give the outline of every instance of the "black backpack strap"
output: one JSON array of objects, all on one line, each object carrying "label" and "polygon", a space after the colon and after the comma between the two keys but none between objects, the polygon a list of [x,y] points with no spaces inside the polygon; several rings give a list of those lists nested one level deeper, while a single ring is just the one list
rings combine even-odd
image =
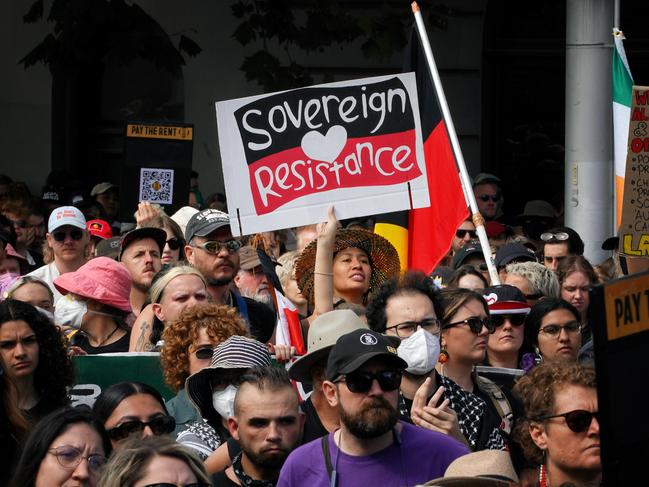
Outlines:
[{"label": "black backpack strap", "polygon": [[331,461],[329,445],[328,440],[329,435],[328,434],[321,437],[321,444],[326,468],[329,479],[332,477],[333,467]]}]

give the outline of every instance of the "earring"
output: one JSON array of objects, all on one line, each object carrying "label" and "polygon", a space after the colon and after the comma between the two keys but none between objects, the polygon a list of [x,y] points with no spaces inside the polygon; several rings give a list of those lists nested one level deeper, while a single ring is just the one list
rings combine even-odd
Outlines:
[{"label": "earring", "polygon": [[448,351],[444,348],[442,348],[439,355],[438,362],[443,365],[448,362],[448,361],[450,357]]}]

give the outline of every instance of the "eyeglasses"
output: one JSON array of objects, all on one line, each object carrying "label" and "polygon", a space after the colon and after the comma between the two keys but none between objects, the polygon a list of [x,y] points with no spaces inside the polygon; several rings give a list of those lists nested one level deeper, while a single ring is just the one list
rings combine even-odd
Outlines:
[{"label": "eyeglasses", "polygon": [[96,471],[107,462],[106,456],[99,454],[93,454],[86,456],[83,455],[81,450],[72,446],[66,445],[48,450],[48,452],[55,456],[59,464],[64,468],[75,469],[84,458],[88,461],[88,466],[92,471]]},{"label": "eyeglasses", "polygon": [[500,199],[500,195],[481,195],[477,197],[483,202],[487,202],[490,200],[495,203],[496,201],[497,203]]},{"label": "eyeglasses", "polygon": [[28,222],[24,220],[11,220],[11,222],[15,229],[16,228],[20,228],[22,229],[27,228],[28,224]]},{"label": "eyeglasses", "polygon": [[489,334],[493,334],[496,328],[495,324],[492,322],[490,318],[484,318],[472,317],[461,321],[444,324],[441,328],[446,329],[455,326],[467,324],[472,332],[477,335],[481,333],[483,326],[487,329]]},{"label": "eyeglasses", "polygon": [[558,337],[563,329],[569,334],[580,333],[582,325],[578,321],[573,321],[564,325],[560,325],[554,324],[547,325],[540,328],[539,332],[554,337]]},{"label": "eyeglasses", "polygon": [[496,328],[503,326],[505,322],[505,320],[509,320],[512,326],[518,327],[524,324],[526,316],[525,314],[503,314],[501,315],[491,315],[490,319]]},{"label": "eyeglasses", "polygon": [[541,421],[559,417],[565,418],[566,423],[570,430],[576,433],[581,433],[587,430],[590,426],[592,422],[592,418],[595,417],[599,423],[598,411],[593,412],[584,410],[574,410],[569,412],[555,415],[551,415],[538,418],[537,420]]},{"label": "eyeglasses", "polygon": [[386,330],[395,329],[398,336],[404,338],[409,336],[416,332],[419,326],[420,327],[432,334],[439,334],[441,321],[436,318],[428,318],[417,322],[405,322],[385,328]]},{"label": "eyeglasses", "polygon": [[401,382],[402,374],[400,371],[390,370],[385,370],[374,373],[370,372],[354,372],[345,375],[341,381],[345,382],[350,392],[357,393],[367,393],[372,387],[374,379],[376,379],[381,389],[386,392],[393,391],[399,388]]},{"label": "eyeglasses", "polygon": [[194,353],[196,356],[196,358],[202,360],[211,359],[213,355],[213,349],[209,347],[204,347],[196,350]]},{"label": "eyeglasses", "polygon": [[166,241],[166,243],[172,251],[173,250],[178,250],[181,246],[183,244],[183,240],[179,237],[174,237]]},{"label": "eyeglasses", "polygon": [[468,233],[471,239],[475,239],[478,237],[477,232],[476,230],[461,229],[457,229],[459,230],[456,230],[455,234],[457,238],[461,239],[465,238],[465,237]]},{"label": "eyeglasses", "polygon": [[138,420],[128,421],[107,431],[108,436],[113,440],[122,440],[136,433],[141,433],[148,426],[155,436],[172,433],[176,425],[174,417],[170,416],[159,416],[147,422],[143,422]]},{"label": "eyeglasses", "polygon": [[554,233],[550,232],[545,232],[540,235],[540,239],[545,242],[556,241],[565,241],[569,239],[570,237],[568,233],[564,232],[558,232]]},{"label": "eyeglasses", "polygon": [[215,241],[209,241],[202,244],[196,245],[192,245],[193,247],[197,247],[211,254],[215,255],[219,254],[222,249],[226,250],[231,254],[237,251],[241,248],[242,244],[237,240],[233,239],[225,242]]},{"label": "eyeglasses", "polygon": [[68,231],[53,231],[52,235],[56,242],[64,242],[68,235],[72,240],[78,241],[83,238],[83,231],[79,229],[76,229]]},{"label": "eyeglasses", "polygon": [[164,483],[148,484],[143,487],[209,487],[212,485],[199,482],[195,483],[185,484],[181,486],[174,484],[168,483]]}]

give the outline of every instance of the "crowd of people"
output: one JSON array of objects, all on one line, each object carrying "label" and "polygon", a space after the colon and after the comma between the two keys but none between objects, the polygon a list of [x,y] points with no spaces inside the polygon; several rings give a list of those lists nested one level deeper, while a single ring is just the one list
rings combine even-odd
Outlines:
[{"label": "crowd of people", "polygon": [[[31,195],[26,186],[0,174],[0,472],[0,485],[23,486],[356,486],[380,481],[383,485],[598,486],[602,479],[590,292],[593,285],[622,276],[626,266],[609,240],[610,258],[593,266],[584,256],[584,244],[577,232],[561,224],[561,210],[544,201],[529,201],[521,216],[506,215],[501,179],[486,173],[475,176],[473,189],[486,229],[500,283],[492,283],[472,219],[460,223],[447,254],[429,275],[417,270],[401,271],[398,253],[389,241],[373,232],[372,218],[340,222],[332,206],[324,223],[234,238],[223,197],[203,198],[195,183],[190,204],[167,216],[163,208],[144,201],[132,210],[134,223],[120,222],[119,187],[103,181],[86,192],[52,176],[40,196]],[[76,357],[117,352],[158,352],[163,376],[171,397],[144,381],[118,381],[103,390],[92,406],[70,406]],[[279,328],[286,298],[293,322],[288,342]]]}]

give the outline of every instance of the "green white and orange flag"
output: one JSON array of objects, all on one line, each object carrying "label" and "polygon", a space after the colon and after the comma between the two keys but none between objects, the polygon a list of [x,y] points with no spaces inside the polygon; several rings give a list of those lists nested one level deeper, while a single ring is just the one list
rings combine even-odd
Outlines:
[{"label": "green white and orange flag", "polygon": [[613,125],[614,133],[614,159],[615,175],[616,227],[619,227],[621,221],[624,183],[628,138],[633,80],[623,46],[624,34],[615,27],[613,31],[615,49],[613,51],[612,70]]}]

